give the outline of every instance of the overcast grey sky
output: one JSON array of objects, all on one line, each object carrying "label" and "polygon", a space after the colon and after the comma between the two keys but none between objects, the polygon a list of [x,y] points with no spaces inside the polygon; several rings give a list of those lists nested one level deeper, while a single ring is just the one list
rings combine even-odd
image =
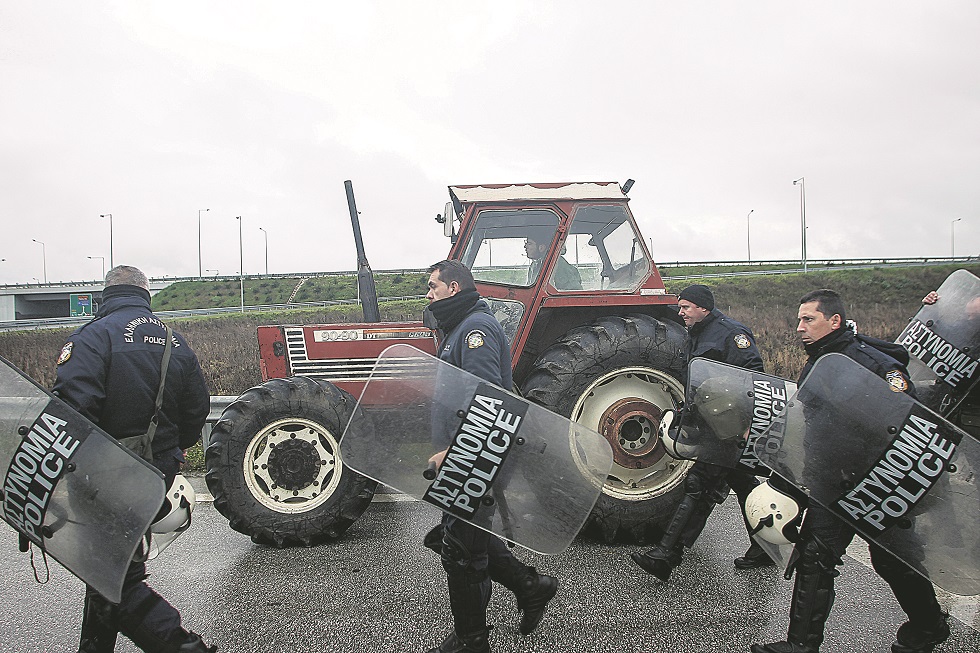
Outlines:
[{"label": "overcast grey sky", "polygon": [[749,210],[752,259],[800,257],[800,189],[791,182],[805,176],[808,258],[949,256],[952,228],[957,255],[980,252],[980,2],[839,2],[512,2],[200,2],[7,2],[0,3],[0,218],[3,226],[0,283],[29,282],[44,275],[43,241],[48,281],[95,279],[109,262],[109,223],[98,215],[113,214],[113,261],[141,266],[150,276],[198,274],[197,210],[203,213],[203,268],[236,275],[239,268],[238,214],[242,216],[245,273],[264,272],[264,228],[267,232],[270,273],[351,269],[356,265],[343,181],[353,180],[369,260],[375,269],[423,267],[445,256],[449,245],[435,221],[453,184],[634,180],[631,206],[658,261],[746,259]]}]

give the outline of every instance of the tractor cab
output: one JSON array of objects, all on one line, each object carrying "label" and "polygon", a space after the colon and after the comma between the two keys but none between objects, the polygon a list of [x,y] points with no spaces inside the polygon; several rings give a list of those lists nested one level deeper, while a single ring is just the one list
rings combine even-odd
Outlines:
[{"label": "tractor cab", "polygon": [[[453,206],[462,223],[451,257],[459,259],[472,270],[476,281],[518,288],[535,287],[542,281],[556,292],[583,292],[612,290],[632,292],[646,281],[654,267],[627,206],[628,198],[616,183],[585,183],[560,185],[470,186],[450,187]],[[664,288],[658,277],[655,287]]]},{"label": "tractor cab", "polygon": [[480,294],[489,303],[511,343],[517,380],[534,357],[569,329],[605,315],[621,312],[623,308],[674,320],[673,310],[666,308],[677,300],[666,293],[662,280],[648,252],[628,206],[629,198],[617,182],[593,182],[589,183],[458,186],[449,187],[451,201],[440,218],[454,243],[449,258],[458,259],[472,270]]}]

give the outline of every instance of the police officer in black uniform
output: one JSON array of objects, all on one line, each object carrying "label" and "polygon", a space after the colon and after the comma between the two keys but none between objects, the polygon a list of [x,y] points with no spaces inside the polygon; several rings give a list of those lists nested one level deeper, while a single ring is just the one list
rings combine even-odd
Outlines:
[{"label": "police officer in black uniform", "polygon": [[[933,405],[927,406],[941,414],[948,420],[977,439],[980,439],[980,387],[974,385],[963,398],[954,411],[950,412],[947,405]],[[956,342],[959,347],[968,346],[975,352],[980,339],[980,326],[976,326],[980,321],[980,296],[973,298],[967,303],[961,324],[974,325],[973,327],[958,325],[964,333],[973,333],[973,337],[967,342]],[[941,299],[935,290],[930,292],[920,301],[925,305],[932,305]]]},{"label": "police officer in black uniform", "polygon": [[[146,434],[156,408],[166,336],[166,326],[151,312],[148,279],[139,269],[129,266],[117,266],[107,272],[101,305],[95,318],[69,336],[58,360],[54,393],[107,433],[119,439]],[[209,653],[218,649],[206,646],[200,636],[183,629],[179,612],[145,583],[147,575],[142,546],[126,574],[120,604],[111,604],[92,588],[86,589],[79,653],[112,653],[119,632],[126,636],[143,651],[159,653]],[[174,332],[159,422],[152,441],[152,463],[164,476],[169,489],[183,462],[183,450],[197,443],[211,406],[209,396],[197,357],[182,336]]]},{"label": "police officer in black uniform", "polygon": [[[833,513],[811,502],[801,527],[800,538],[796,545],[795,582],[791,605],[787,640],[764,645],[752,644],[752,653],[817,653],[824,637],[824,627],[834,600],[834,579],[847,547],[856,533]],[[799,380],[801,385],[819,357],[832,352],[843,354],[888,381],[895,388],[914,394],[906,367],[909,357],[904,348],[893,343],[858,335],[846,325],[844,305],[836,291],[823,289],[811,292],[800,299],[798,330],[808,355]],[[872,566],[891,588],[898,602],[909,618],[898,630],[897,641],[892,644],[892,653],[928,653],[949,637],[948,617],[939,606],[932,583],[903,562],[873,542],[869,542]]]},{"label": "police officer in black uniform", "polygon": [[[684,546],[691,547],[701,533],[714,506],[724,501],[730,488],[734,490],[743,510],[746,498],[758,482],[753,474],[743,469],[731,469],[697,461],[690,470],[685,480],[685,494],[658,545],[643,553],[632,553],[631,557],[642,569],[666,582],[673,568],[681,563]],[[752,333],[748,328],[716,309],[713,295],[707,286],[697,284],[686,287],[679,295],[678,308],[689,334],[686,350],[686,361],[699,357],[762,372],[763,364]],[[735,560],[736,567],[746,569],[774,564],[768,555],[750,537],[750,546],[744,555]]]},{"label": "police officer in black uniform", "polygon": [[[557,592],[558,582],[552,576],[538,574],[536,570],[515,558],[503,541],[487,532],[444,513],[442,523],[426,536],[426,545],[439,553],[447,575],[450,603],[454,627],[439,647],[428,653],[488,653],[490,649],[486,613],[493,580],[514,592],[521,615],[520,632],[526,635],[535,629],[543,617],[547,604]],[[458,261],[445,260],[430,266],[427,299],[431,302],[428,308],[442,332],[440,359],[509,391],[513,386],[509,344],[500,325],[478,294],[471,271]],[[445,450],[432,457],[437,464],[441,464]]]}]

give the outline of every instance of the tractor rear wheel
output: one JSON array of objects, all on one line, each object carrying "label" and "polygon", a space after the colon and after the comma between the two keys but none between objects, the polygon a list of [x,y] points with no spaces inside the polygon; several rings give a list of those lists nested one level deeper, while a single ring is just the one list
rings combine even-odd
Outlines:
[{"label": "tractor rear wheel", "polygon": [[371,502],[376,483],[343,466],[339,454],[339,441],[357,402],[352,396],[329,383],[305,377],[270,380],[247,391],[227,407],[213,428],[205,456],[207,486],[214,497],[215,508],[227,519],[234,530],[250,536],[254,542],[277,546],[310,546],[338,537],[361,515]]},{"label": "tractor rear wheel", "polygon": [[540,355],[522,388],[527,398],[602,434],[612,447],[614,461],[608,479],[585,527],[611,543],[615,541],[645,543],[658,538],[683,494],[683,481],[691,463],[676,460],[668,456],[659,441],[657,430],[663,412],[676,407],[683,398],[683,352],[685,333],[680,325],[645,315],[603,317],[589,325],[573,329]]}]

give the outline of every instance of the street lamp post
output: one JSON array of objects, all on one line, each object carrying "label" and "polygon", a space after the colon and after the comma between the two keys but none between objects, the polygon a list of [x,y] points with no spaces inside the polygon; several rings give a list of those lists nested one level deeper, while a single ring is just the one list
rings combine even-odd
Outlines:
[{"label": "street lamp post", "polygon": [[100,214],[100,217],[108,217],[110,225],[110,269],[114,268],[113,255],[113,239],[112,216],[111,212],[106,214]]},{"label": "street lamp post", "polygon": [[105,274],[105,262],[104,264],[105,258],[102,256],[87,256],[87,258],[91,260],[98,259],[101,261],[102,269],[102,277],[104,280]]},{"label": "street lamp post", "polygon": [[242,216],[235,216],[239,223],[240,260],[240,274],[241,308],[241,312],[244,313],[244,280],[243,257],[243,248],[242,225],[243,223]]},{"label": "street lamp post", "polygon": [[42,247],[42,266],[44,283],[47,284],[46,269],[46,260],[45,243],[36,239],[32,239],[32,241],[41,245]]},{"label": "street lamp post", "polygon": [[267,275],[269,274],[268,263],[268,235],[265,229],[260,227],[259,230],[263,232],[264,236],[265,244],[265,274]]},{"label": "street lamp post", "polygon": [[750,263],[751,261],[750,233],[750,217],[754,210],[755,209],[748,211],[747,218],[747,259]]},{"label": "street lamp post", "polygon": [[954,231],[954,227],[955,223],[961,220],[963,218],[957,218],[951,221],[951,258],[955,257],[955,250]]},{"label": "street lamp post", "polygon": [[202,273],[202,254],[201,231],[201,213],[211,210],[208,208],[204,209],[198,209],[198,243],[199,265],[199,277],[203,276]]},{"label": "street lamp post", "polygon": [[801,221],[802,243],[802,260],[804,273],[808,272],[807,271],[806,244],[805,202],[805,178],[803,177],[793,181],[794,186],[795,185],[799,184],[801,189]]}]

